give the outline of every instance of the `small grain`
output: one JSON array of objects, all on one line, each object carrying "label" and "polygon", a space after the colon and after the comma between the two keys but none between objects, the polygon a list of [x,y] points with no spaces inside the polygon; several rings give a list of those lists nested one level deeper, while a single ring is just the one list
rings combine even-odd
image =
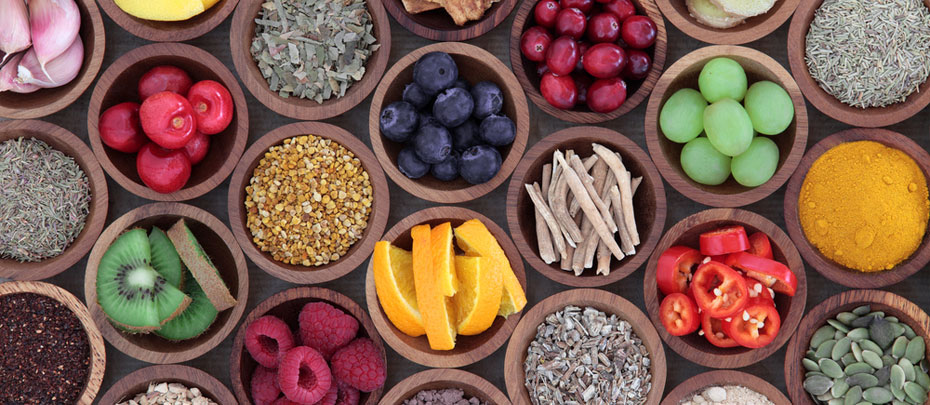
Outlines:
[{"label": "small grain", "polygon": [[422,390],[412,397],[404,401],[402,405],[489,405],[489,403],[473,396],[466,396],[463,390],[455,388],[447,388],[436,390]]},{"label": "small grain", "polygon": [[775,405],[772,401],[764,395],[746,387],[733,385],[727,385],[725,386],[715,386],[707,387],[696,392],[680,402],[680,405]]},{"label": "small grain", "polygon": [[203,395],[201,391],[197,388],[189,388],[180,383],[168,382],[159,382],[155,383],[150,383],[146,392],[135,395],[133,399],[124,401],[116,405],[219,405],[211,399]]}]

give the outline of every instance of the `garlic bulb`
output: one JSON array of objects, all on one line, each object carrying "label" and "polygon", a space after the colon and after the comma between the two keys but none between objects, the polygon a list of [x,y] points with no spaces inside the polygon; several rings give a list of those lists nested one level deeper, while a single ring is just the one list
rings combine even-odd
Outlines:
[{"label": "garlic bulb", "polygon": [[17,70],[20,62],[23,56],[23,52],[17,54],[13,54],[10,60],[0,71],[0,92],[6,91],[10,91],[18,93],[30,93],[39,89],[40,87],[30,84],[24,84],[16,80],[17,76]]},{"label": "garlic bulb", "polygon": [[81,20],[79,9],[73,0],[29,0],[28,5],[30,26],[33,46],[39,65],[44,67],[51,61],[68,50],[78,36]]},{"label": "garlic bulb", "polygon": [[0,27],[4,27],[0,31],[0,49],[4,54],[2,60],[5,60],[14,54],[27,49],[31,44],[31,39],[28,14],[24,0],[0,0]]},{"label": "garlic bulb", "polygon": [[58,87],[67,84],[76,77],[83,63],[84,51],[82,39],[78,37],[72,43],[62,54],[47,63],[43,69],[38,60],[35,46],[26,52],[19,64],[17,71],[17,82],[24,84],[32,84],[44,88]]}]

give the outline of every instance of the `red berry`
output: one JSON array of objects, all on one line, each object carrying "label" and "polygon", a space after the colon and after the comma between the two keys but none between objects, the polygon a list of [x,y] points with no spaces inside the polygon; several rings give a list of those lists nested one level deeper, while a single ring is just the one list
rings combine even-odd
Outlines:
[{"label": "red berry", "polygon": [[360,392],[355,388],[349,385],[342,381],[337,380],[338,392],[337,398],[336,405],[358,405],[360,398]]},{"label": "red berry", "polygon": [[587,100],[587,93],[588,89],[593,81],[589,75],[583,73],[581,74],[574,74],[573,79],[576,87],[577,95],[577,104],[586,104]]},{"label": "red berry", "polygon": [[320,352],[325,359],[329,359],[336,350],[347,344],[356,337],[359,327],[358,321],[352,316],[324,302],[311,302],[304,306],[299,315],[299,334],[303,345],[311,347]]},{"label": "red berry", "polygon": [[596,78],[605,79],[615,77],[619,75],[627,64],[626,52],[617,45],[610,43],[599,43],[590,48],[584,55],[583,59],[584,63],[584,70]]},{"label": "red berry", "polygon": [[143,101],[152,95],[164,91],[168,91],[173,92],[185,97],[192,84],[190,76],[183,70],[178,67],[167,65],[153,67],[141,77],[138,83],[138,89],[139,98]]},{"label": "red berry", "polygon": [[645,16],[632,16],[623,21],[621,32],[622,38],[626,44],[635,49],[645,49],[651,46],[655,43],[657,32],[656,24],[649,18]]},{"label": "red berry", "polygon": [[180,190],[187,182],[191,173],[191,164],[183,149],[165,149],[151,142],[141,148],[136,158],[137,173],[144,184],[151,189],[157,192],[166,194]]},{"label": "red berry", "polygon": [[567,35],[576,40],[580,39],[585,32],[587,23],[585,14],[580,10],[576,8],[563,8],[559,13],[557,17],[555,30],[558,35]]},{"label": "red berry", "polygon": [[622,79],[616,78],[602,79],[597,80],[589,87],[587,97],[587,105],[593,111],[601,113],[608,113],[613,111],[620,107],[626,100],[626,84]]},{"label": "red berry", "polygon": [[552,40],[551,34],[545,29],[538,26],[534,26],[527,30],[521,37],[521,53],[528,59],[535,62],[541,62],[545,60],[548,49]]},{"label": "red berry", "polygon": [[281,355],[291,349],[295,346],[292,332],[286,323],[281,319],[271,315],[267,315],[253,321],[246,329],[245,346],[255,361],[265,367],[274,369],[278,367],[278,362]]},{"label": "red berry", "polygon": [[561,8],[556,0],[540,0],[534,8],[534,15],[536,23],[540,26],[547,28],[551,28],[555,26],[557,16]]},{"label": "red berry", "polygon": [[572,109],[575,105],[577,101],[577,90],[574,81],[571,76],[557,76],[550,72],[542,77],[540,84],[540,91],[543,96],[552,106],[562,109]]},{"label": "red berry", "polygon": [[335,405],[337,402],[339,389],[336,382],[334,380],[331,384],[329,389],[321,400],[315,403],[314,405]]},{"label": "red berry", "polygon": [[605,3],[604,9],[613,13],[620,19],[618,20],[622,22],[626,19],[636,14],[636,9],[631,0],[611,0]]},{"label": "red berry", "polygon": [[196,165],[204,159],[209,150],[210,138],[204,134],[198,131],[190,141],[185,145],[183,149],[190,161],[191,165]]},{"label": "red berry", "polygon": [[164,91],[155,94],[145,99],[140,108],[140,121],[144,132],[150,139],[163,148],[172,149],[180,149],[189,142],[197,128],[197,124],[192,107],[187,99],[175,93]]},{"label": "red berry", "polygon": [[627,50],[628,62],[621,75],[626,79],[632,79],[639,80],[644,79],[648,76],[652,62],[650,56],[645,52],[640,50],[631,49]]},{"label": "red berry", "polygon": [[578,41],[578,52],[580,56],[574,68],[574,72],[581,72],[584,70],[583,63],[584,56],[586,52],[590,49],[591,45],[588,41]]},{"label": "red berry", "polygon": [[279,398],[274,402],[270,405],[302,405],[304,404],[289,400],[287,397],[286,397],[283,396]]},{"label": "red berry", "polygon": [[560,0],[560,5],[562,9],[571,8],[576,8],[583,12],[584,14],[588,14],[592,9],[594,4],[593,0]]},{"label": "red berry", "polygon": [[251,397],[253,402],[257,405],[269,405],[277,399],[281,393],[277,383],[276,370],[264,367],[260,365],[257,366],[252,374],[250,386],[251,386]]},{"label": "red berry", "polygon": [[226,129],[232,121],[234,103],[228,90],[221,83],[211,80],[203,80],[193,85],[188,93],[188,100],[193,108],[197,121],[197,127],[199,131],[207,135],[211,135],[219,133]]},{"label": "red berry", "polygon": [[363,392],[370,392],[382,386],[386,379],[386,368],[381,352],[369,338],[358,338],[336,352],[331,361],[333,374],[338,379]]},{"label": "red berry", "polygon": [[278,370],[278,383],[281,390],[289,400],[300,403],[309,404],[314,404],[323,399],[327,394],[334,382],[330,369],[322,355],[311,347],[299,346],[286,351],[280,360]]},{"label": "red berry", "polygon": [[136,153],[148,142],[148,138],[144,134],[139,119],[139,114],[140,104],[129,102],[125,102],[113,106],[107,109],[101,116],[98,122],[98,126],[101,140],[104,144],[118,151],[128,153]]},{"label": "red berry", "polygon": [[553,41],[549,47],[546,58],[546,62],[550,71],[555,74],[560,75],[569,75],[575,68],[577,63],[581,56],[576,41],[568,36],[562,36]]},{"label": "red berry", "polygon": [[610,42],[615,42],[620,36],[620,32],[621,24],[619,18],[614,14],[610,12],[602,12],[591,17],[588,23],[587,30],[587,36],[589,40],[595,43]]}]

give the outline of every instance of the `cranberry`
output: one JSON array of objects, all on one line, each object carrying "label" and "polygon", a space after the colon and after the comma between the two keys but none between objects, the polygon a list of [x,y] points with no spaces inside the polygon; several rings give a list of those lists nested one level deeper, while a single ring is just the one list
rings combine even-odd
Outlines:
[{"label": "cranberry", "polygon": [[594,43],[611,42],[616,42],[620,35],[620,30],[621,24],[619,18],[611,12],[603,12],[593,16],[588,22],[587,31],[587,38]]},{"label": "cranberry", "polygon": [[573,71],[581,55],[578,49],[578,45],[575,40],[568,36],[561,36],[552,42],[547,53],[546,60],[549,70],[556,75],[568,75]]},{"label": "cranberry", "polygon": [[148,139],[143,132],[139,119],[139,114],[140,104],[129,102],[124,102],[111,107],[104,111],[98,122],[100,137],[104,144],[116,150],[127,153],[135,153],[147,143]]},{"label": "cranberry", "polygon": [[183,70],[177,67],[169,65],[163,65],[154,67],[148,71],[140,78],[137,88],[140,100],[145,100],[150,96],[163,91],[170,91],[186,97],[188,91],[193,83],[189,75]]},{"label": "cranberry", "polygon": [[536,70],[537,76],[542,77],[545,73],[549,72],[549,70],[548,65],[544,62],[542,62],[537,64]]},{"label": "cranberry", "polygon": [[556,18],[560,10],[559,3],[555,0],[541,0],[536,4],[534,11],[535,22],[540,26],[548,28],[554,27],[556,22]]},{"label": "cranberry", "polygon": [[608,113],[617,109],[625,102],[627,86],[623,80],[618,78],[611,78],[609,79],[600,79],[591,84],[587,93],[587,105],[593,111],[600,113]]},{"label": "cranberry", "polygon": [[577,92],[575,83],[571,76],[557,76],[549,72],[542,77],[540,84],[540,91],[544,98],[553,106],[560,109],[570,109],[575,106],[577,99]]},{"label": "cranberry", "polygon": [[196,132],[194,137],[183,149],[186,154],[187,155],[191,165],[196,165],[202,161],[209,151],[210,137],[200,132]]},{"label": "cranberry", "polygon": [[648,76],[652,62],[650,57],[646,52],[639,50],[631,49],[626,51],[627,53],[628,62],[621,75],[626,79],[634,79],[639,80],[644,79]]},{"label": "cranberry", "polygon": [[522,35],[521,42],[521,50],[523,55],[528,59],[535,62],[540,62],[545,60],[549,46],[552,41],[552,37],[546,29],[539,26],[534,26],[529,29]]},{"label": "cranberry", "polygon": [[139,176],[143,183],[154,191],[166,194],[180,190],[187,182],[191,173],[191,164],[187,154],[183,149],[165,149],[151,142],[141,148],[136,158],[136,165]]},{"label": "cranberry", "polygon": [[587,23],[585,15],[578,8],[570,8],[566,9],[562,9],[558,14],[555,27],[557,35],[567,35],[577,40],[581,38],[585,32]]},{"label": "cranberry", "polygon": [[572,76],[575,83],[577,94],[577,102],[580,104],[585,104],[587,101],[587,93],[588,89],[593,81],[589,75],[585,74],[576,74]]},{"label": "cranberry", "polygon": [[601,43],[593,45],[584,55],[584,70],[596,78],[605,79],[615,77],[619,75],[627,64],[627,58],[626,53],[623,49],[616,45],[611,43]]},{"label": "cranberry", "polygon": [[560,5],[562,9],[571,8],[576,8],[580,10],[585,14],[590,13],[594,5],[593,0],[560,0]]},{"label": "cranberry", "polygon": [[636,15],[636,9],[631,0],[610,0],[604,7],[606,11],[609,11],[615,14],[621,22],[632,16]]},{"label": "cranberry", "polygon": [[632,16],[623,21],[621,32],[622,37],[625,43],[631,47],[637,49],[645,49],[651,46],[655,43],[657,32],[656,24],[649,18],[645,16]]},{"label": "cranberry", "polygon": [[591,46],[590,42],[584,41],[578,41],[578,46],[580,58],[576,64],[574,72],[583,72],[584,70],[583,63],[584,55]]}]

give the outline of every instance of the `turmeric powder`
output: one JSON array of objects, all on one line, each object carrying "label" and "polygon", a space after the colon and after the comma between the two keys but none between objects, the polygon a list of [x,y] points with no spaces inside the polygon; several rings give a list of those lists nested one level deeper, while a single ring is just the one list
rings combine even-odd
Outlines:
[{"label": "turmeric powder", "polygon": [[873,141],[858,141],[841,144],[829,150],[814,162],[804,180],[798,200],[800,221],[807,239],[825,256],[843,266],[865,272],[889,270],[915,252],[921,243],[930,217],[930,204],[925,176],[918,165],[904,152]]}]

